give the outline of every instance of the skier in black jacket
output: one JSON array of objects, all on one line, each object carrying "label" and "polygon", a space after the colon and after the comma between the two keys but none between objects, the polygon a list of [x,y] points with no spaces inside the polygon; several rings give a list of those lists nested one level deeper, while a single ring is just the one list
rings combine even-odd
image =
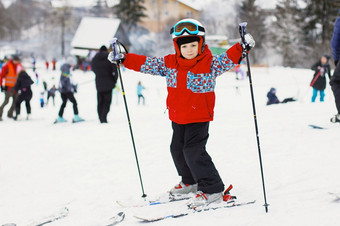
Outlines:
[{"label": "skier in black jacket", "polygon": [[107,59],[108,53],[106,46],[102,45],[100,50],[95,56],[92,60],[91,67],[96,76],[95,80],[96,84],[97,94],[97,108],[99,119],[101,123],[107,123],[107,116],[109,112],[112,99],[112,91],[115,86],[118,77],[117,68],[115,64],[111,64]]},{"label": "skier in black jacket", "polygon": [[14,118],[14,120],[18,120],[18,118],[20,114],[20,107],[22,102],[25,101],[26,108],[27,114],[27,121],[30,117],[31,111],[30,101],[32,98],[32,94],[31,85],[34,83],[30,76],[26,73],[27,72],[23,70],[19,73],[17,81],[14,87],[14,88],[19,94],[18,98],[16,102],[16,114]]},{"label": "skier in black jacket", "polygon": [[311,68],[311,69],[315,71],[313,78],[310,84],[311,87],[313,87],[313,91],[312,102],[315,102],[318,92],[320,92],[320,102],[323,102],[325,94],[324,91],[326,87],[326,75],[327,73],[329,80],[331,77],[330,66],[328,62],[328,61],[330,57],[327,55],[323,55],[320,60],[317,61]]}]

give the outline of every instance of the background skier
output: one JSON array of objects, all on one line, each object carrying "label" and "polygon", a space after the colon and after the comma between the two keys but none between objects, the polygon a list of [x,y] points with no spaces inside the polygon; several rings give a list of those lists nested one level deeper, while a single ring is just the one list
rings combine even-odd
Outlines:
[{"label": "background skier", "polygon": [[[18,74],[23,68],[21,64],[20,63],[20,59],[18,55],[14,55],[5,65],[3,65],[0,75],[0,81],[1,91],[6,93],[5,94],[5,98],[3,103],[0,107],[0,121],[3,121],[2,116],[4,108],[9,102],[10,98],[12,98],[12,104],[8,112],[7,116],[11,118],[13,117],[13,113],[15,109],[15,106],[18,95],[14,88],[15,85],[17,80]],[[4,85],[3,83],[4,80]]]},{"label": "background skier", "polygon": [[329,56],[327,55],[323,55],[320,60],[317,61],[311,68],[311,69],[315,71],[313,78],[310,84],[311,87],[313,87],[313,93],[311,101],[315,103],[315,101],[319,91],[320,94],[320,102],[323,102],[325,94],[324,91],[326,87],[326,73],[328,76],[330,80],[331,77],[330,66],[328,62],[329,58]]},{"label": "background skier", "polygon": [[83,119],[78,116],[78,111],[77,102],[74,96],[74,94],[77,90],[76,91],[77,86],[72,83],[71,76],[71,68],[75,65],[75,61],[72,57],[68,57],[66,61],[61,67],[61,73],[59,87],[59,91],[61,95],[62,100],[62,104],[59,111],[57,121],[56,119],[55,123],[63,122],[67,122],[66,121],[63,117],[64,110],[66,106],[68,100],[72,102],[74,115],[73,122],[77,122],[84,121]]},{"label": "background skier", "polygon": [[33,92],[32,94],[31,85],[34,83],[30,76],[29,76],[25,70],[22,70],[19,74],[16,84],[14,88],[19,94],[18,98],[16,102],[16,114],[14,118],[14,119],[18,121],[21,110],[21,104],[24,100],[25,102],[25,103],[27,115],[26,119],[28,120],[30,119],[31,109],[30,101],[32,98]]},{"label": "background skier", "polygon": [[145,98],[143,94],[142,95],[142,90],[146,89],[145,88],[141,83],[141,81],[139,81],[137,85],[137,91],[138,103],[139,106],[141,98],[143,101],[143,106],[145,103]]},{"label": "background skier", "polygon": [[107,116],[110,110],[112,99],[112,91],[116,84],[118,76],[117,69],[116,65],[112,65],[107,59],[108,54],[107,47],[103,45],[101,46],[99,51],[94,57],[91,62],[91,67],[96,76],[95,79],[97,94],[97,110],[99,119],[101,123],[107,123]]}]

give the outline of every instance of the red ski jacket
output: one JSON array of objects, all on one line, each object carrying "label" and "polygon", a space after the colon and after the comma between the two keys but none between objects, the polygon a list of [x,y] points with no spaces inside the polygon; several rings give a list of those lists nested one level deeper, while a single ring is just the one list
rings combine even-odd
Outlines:
[{"label": "red ski jacket", "polygon": [[125,67],[139,72],[166,77],[168,94],[166,102],[170,120],[178,124],[185,124],[212,121],[214,116],[215,96],[214,90],[217,76],[218,76],[229,70],[237,64],[242,54],[242,48],[238,42],[225,52],[214,57],[206,44],[202,54],[191,60],[188,60],[174,54],[171,54],[164,57],[148,57],[129,53],[125,55],[125,59],[123,63]]}]

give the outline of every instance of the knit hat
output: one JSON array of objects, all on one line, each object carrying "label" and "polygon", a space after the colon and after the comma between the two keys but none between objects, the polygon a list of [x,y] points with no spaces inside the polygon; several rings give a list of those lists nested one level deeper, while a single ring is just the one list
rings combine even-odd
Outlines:
[{"label": "knit hat", "polygon": [[106,46],[104,45],[102,45],[99,50],[102,51],[107,51],[108,50]]},{"label": "knit hat", "polygon": [[331,57],[327,54],[325,54],[322,56],[328,59],[327,60],[331,59],[329,58]]},{"label": "knit hat", "polygon": [[74,57],[70,56],[66,59],[66,63],[70,65],[71,65],[71,66],[76,64]]},{"label": "knit hat", "polygon": [[20,59],[19,55],[15,54],[12,56],[12,60],[16,61],[20,61]]},{"label": "knit hat", "polygon": [[200,37],[196,36],[185,36],[181,37],[177,39],[177,43],[179,48],[181,47],[181,45],[197,41],[199,42],[200,41]]}]

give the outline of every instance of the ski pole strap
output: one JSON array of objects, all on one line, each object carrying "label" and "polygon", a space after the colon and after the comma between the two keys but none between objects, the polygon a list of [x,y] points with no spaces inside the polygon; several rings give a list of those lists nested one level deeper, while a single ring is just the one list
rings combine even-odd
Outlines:
[{"label": "ski pole strap", "polygon": [[117,40],[117,38],[113,38],[110,42],[113,50],[112,52],[113,54],[113,58],[112,60],[116,62],[117,65],[121,64],[124,60],[125,58],[124,53],[128,53],[127,49],[126,48],[122,43]]},{"label": "ski pole strap", "polygon": [[321,74],[321,71],[319,71],[317,75],[315,77],[310,84],[311,88],[312,87]]}]

